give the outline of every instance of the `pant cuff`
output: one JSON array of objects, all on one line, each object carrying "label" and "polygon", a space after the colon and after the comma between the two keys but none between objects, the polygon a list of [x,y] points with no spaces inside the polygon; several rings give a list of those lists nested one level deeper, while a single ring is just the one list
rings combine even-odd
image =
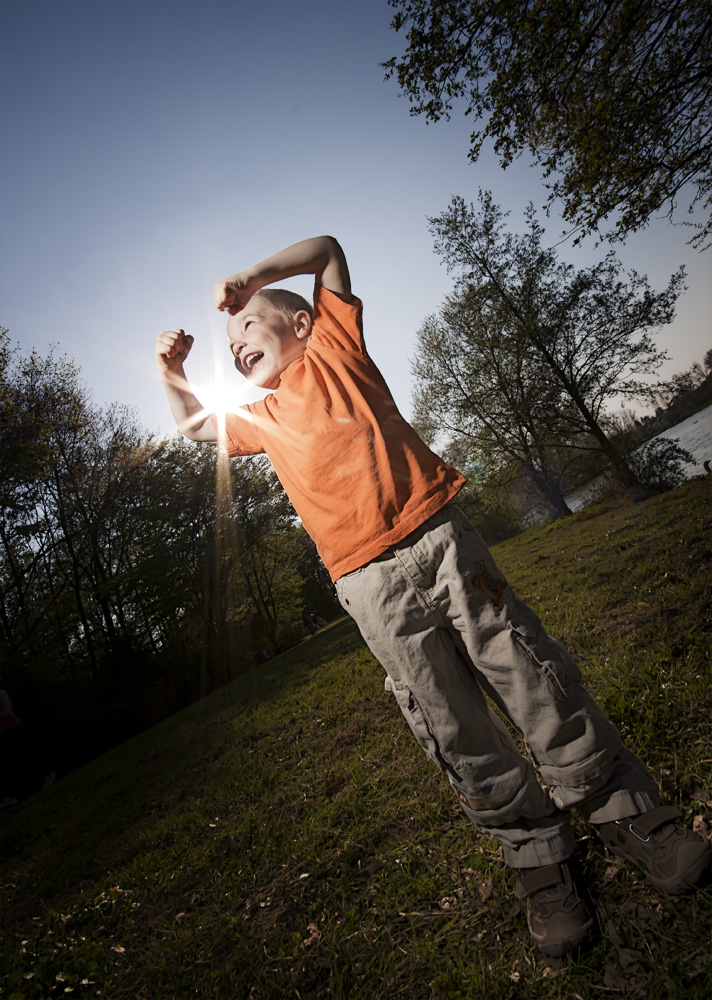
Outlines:
[{"label": "pant cuff", "polygon": [[597,825],[639,815],[657,807],[660,803],[659,796],[643,792],[632,792],[628,790],[619,790],[609,797],[605,804],[586,812],[586,817],[589,822]]},{"label": "pant cuff", "polygon": [[506,863],[513,868],[530,868],[539,867],[564,861],[572,856],[575,850],[575,840],[571,830],[566,828],[556,835],[542,840],[532,840],[517,846],[502,845]]}]

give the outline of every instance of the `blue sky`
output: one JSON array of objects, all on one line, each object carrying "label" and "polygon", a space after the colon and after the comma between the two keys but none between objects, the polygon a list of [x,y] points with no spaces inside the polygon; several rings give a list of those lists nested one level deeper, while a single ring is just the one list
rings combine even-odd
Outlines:
[{"label": "blue sky", "polygon": [[[479,187],[490,188],[516,224],[529,200],[541,206],[546,198],[538,173],[520,161],[504,173],[489,153],[475,167],[467,162],[469,120],[459,116],[433,127],[411,116],[393,81],[385,82],[380,62],[401,50],[403,42],[389,27],[392,11],[384,0],[305,0],[301,2],[210,0],[4,0],[0,4],[2,175],[0,234],[0,322],[23,347],[45,351],[52,342],[77,363],[97,405],[120,400],[136,408],[140,422],[156,434],[172,431],[171,419],[153,370],[153,344],[159,331],[180,325],[196,338],[188,374],[202,388],[214,380],[216,367],[223,372],[237,405],[248,398],[227,354],[223,317],[212,308],[212,283],[297,240],[326,232],[338,237],[347,254],[355,292],[364,299],[366,340],[405,415],[410,412],[410,368],[416,332],[426,315],[436,311],[452,283],[434,253],[425,218],[443,212],[454,193],[474,201]],[[690,230],[661,220],[628,241],[619,256],[662,288],[681,262],[688,266],[688,291],[680,302],[676,322],[658,338],[672,356],[667,372],[683,370],[712,346],[712,257],[687,247]],[[585,267],[607,251],[589,244],[560,251],[570,261]],[[288,284],[309,295],[312,283],[303,278]],[[554,243],[561,223],[553,218],[547,228]]]}]

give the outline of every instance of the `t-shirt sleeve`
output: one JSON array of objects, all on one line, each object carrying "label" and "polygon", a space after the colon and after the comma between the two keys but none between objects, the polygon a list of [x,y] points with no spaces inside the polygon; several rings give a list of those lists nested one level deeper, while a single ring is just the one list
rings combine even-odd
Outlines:
[{"label": "t-shirt sleeve", "polygon": [[335,294],[322,286],[316,285],[314,292],[314,326],[310,339],[322,347],[362,354],[365,353],[362,324],[362,315],[363,305],[360,299],[353,297],[351,303],[346,303]]},{"label": "t-shirt sleeve", "polygon": [[224,424],[214,413],[210,418],[217,431],[219,444],[224,447],[230,457],[260,454],[264,452],[259,433],[259,425],[260,415],[258,405],[250,404],[241,408],[235,413],[225,413]]}]

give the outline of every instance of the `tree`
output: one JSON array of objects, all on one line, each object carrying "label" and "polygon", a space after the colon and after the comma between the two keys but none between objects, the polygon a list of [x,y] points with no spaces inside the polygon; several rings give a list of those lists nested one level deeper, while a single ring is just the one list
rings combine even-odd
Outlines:
[{"label": "tree", "polygon": [[570,514],[563,492],[563,477],[567,460],[561,461],[559,443],[568,430],[562,417],[567,404],[563,389],[549,378],[543,361],[520,327],[510,322],[500,303],[493,299],[486,283],[465,285],[446,299],[439,315],[426,318],[418,333],[418,348],[411,366],[416,385],[413,395],[414,419],[422,435],[431,440],[445,433],[450,436],[449,451],[458,450],[460,468],[464,463],[469,478],[503,473],[506,481],[526,473],[557,514]]},{"label": "tree", "polygon": [[[673,319],[675,303],[683,285],[684,270],[674,274],[664,292],[652,292],[646,278],[631,270],[624,278],[620,264],[611,251],[601,263],[580,271],[558,260],[555,252],[543,245],[543,230],[531,205],[527,212],[527,232],[512,235],[505,227],[505,214],[494,204],[490,192],[480,192],[479,210],[456,196],[445,214],[429,220],[437,252],[457,278],[458,298],[449,302],[441,317],[454,342],[450,355],[458,358],[458,346],[471,379],[466,390],[481,426],[487,413],[488,432],[502,440],[513,431],[542,458],[551,450],[553,440],[580,448],[584,440],[605,455],[621,483],[636,486],[636,477],[604,431],[605,407],[614,398],[650,398],[656,390],[641,377],[654,375],[666,356],[656,348],[650,333]],[[465,359],[460,333],[463,313],[469,326],[467,348],[474,356]],[[438,368],[426,366],[420,377],[439,380]],[[436,350],[448,365],[447,353]]]},{"label": "tree", "polygon": [[[72,642],[81,631],[94,667],[96,662],[76,560],[70,566],[67,559],[83,541],[78,536],[66,536],[60,526],[66,510],[51,501],[59,483],[68,481],[59,472],[63,460],[59,454],[81,454],[91,420],[75,366],[65,359],[55,359],[52,350],[45,359],[33,352],[25,359],[9,348],[3,354],[3,374],[0,383],[0,433],[2,446],[0,526],[0,600],[1,642],[5,669],[22,673],[30,662],[66,662]],[[77,627],[75,623],[77,612],[85,621]],[[74,470],[79,474],[80,460]]]},{"label": "tree", "polygon": [[397,11],[390,25],[406,34],[406,53],[383,64],[411,102],[411,114],[424,114],[431,122],[447,117],[457,101],[477,123],[471,135],[470,158],[476,162],[484,141],[490,138],[504,168],[528,148],[546,177],[550,202],[563,201],[563,218],[586,234],[607,226],[609,238],[621,238],[645,225],[651,216],[665,208],[671,217],[684,187],[690,185],[690,211],[698,203],[708,215],[691,242],[702,246],[712,233],[712,8],[706,0],[608,2],[604,0],[577,0],[573,3],[544,3],[530,0],[388,0]]},{"label": "tree", "polygon": [[295,622],[301,621],[301,595],[303,580],[298,571],[301,559],[301,536],[304,530],[297,527],[294,510],[269,462],[264,459],[253,458],[232,463],[233,481],[230,518],[238,527],[239,570],[253,616],[260,619],[261,627],[256,630],[259,644],[275,650],[280,646],[282,638],[293,630]]}]

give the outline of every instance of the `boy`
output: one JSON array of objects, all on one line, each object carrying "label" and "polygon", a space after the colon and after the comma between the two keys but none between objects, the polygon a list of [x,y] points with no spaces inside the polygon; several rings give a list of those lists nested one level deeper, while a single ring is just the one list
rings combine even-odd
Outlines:
[{"label": "boy", "polygon": [[[661,808],[656,784],[582,686],[576,661],[545,632],[535,614],[515,596],[477,532],[451,503],[465,479],[425,446],[399,413],[383,379],[365,351],[361,325],[362,303],[352,295],[348,267],[339,243],[327,236],[296,244],[215,285],[215,306],[229,314],[227,333],[236,368],[253,384],[275,390],[273,394],[226,417],[224,432],[193,395],[182,370],[193,340],[180,329],[160,334],[156,349],[157,365],[179,428],[193,441],[221,441],[231,455],[266,453],[334,580],[341,603],[355,619],[367,644],[387,671],[387,682],[419,744],[449,779],[465,811],[481,831],[500,839],[507,862],[523,874],[514,891],[526,902],[530,935],[544,954],[561,955],[585,940],[594,922],[570,862],[575,847],[566,812],[576,806],[593,825],[606,845],[641,868],[655,886],[674,894],[694,885],[711,866],[710,843],[673,822],[680,814],[673,808]],[[524,735],[546,789],[485,700],[486,693]],[[264,287],[298,274],[315,275],[314,308],[298,295]]]}]

